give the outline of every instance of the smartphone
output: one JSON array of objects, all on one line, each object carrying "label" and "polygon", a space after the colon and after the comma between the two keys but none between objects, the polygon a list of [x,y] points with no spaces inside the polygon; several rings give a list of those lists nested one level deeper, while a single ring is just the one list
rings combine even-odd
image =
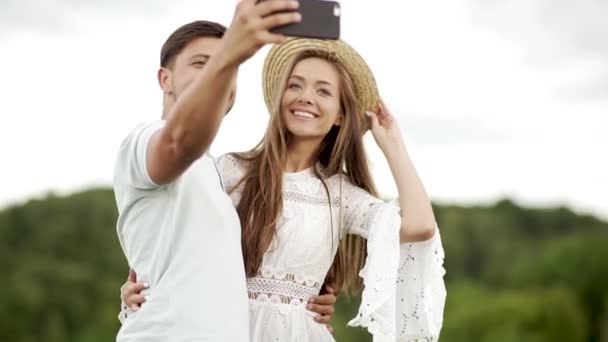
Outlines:
[{"label": "smartphone", "polygon": [[[280,33],[289,36],[323,39],[339,39],[340,35],[340,24],[341,8],[338,2],[325,0],[299,0],[300,5],[298,9],[302,16],[302,20],[299,23],[276,27],[271,30],[271,32]],[[259,0],[262,1],[282,1],[280,0]]]}]

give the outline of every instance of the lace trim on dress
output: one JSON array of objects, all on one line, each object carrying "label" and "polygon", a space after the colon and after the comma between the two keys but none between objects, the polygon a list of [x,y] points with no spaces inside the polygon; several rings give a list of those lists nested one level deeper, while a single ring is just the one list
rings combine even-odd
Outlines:
[{"label": "lace trim on dress", "polygon": [[[283,195],[285,201],[308,204],[311,205],[326,206],[328,203],[328,197],[318,197],[310,195],[305,193],[293,191],[284,191]],[[340,197],[334,196],[331,201],[332,206],[336,207],[340,205]]]},{"label": "lace trim on dress", "polygon": [[254,299],[260,302],[265,302],[273,304],[277,304],[281,303],[295,305],[305,305],[310,297],[318,294],[321,288],[321,284],[317,281],[312,279],[308,279],[298,275],[290,274],[283,272],[276,272],[268,269],[264,269],[254,277],[247,280],[247,287],[250,300]]}]

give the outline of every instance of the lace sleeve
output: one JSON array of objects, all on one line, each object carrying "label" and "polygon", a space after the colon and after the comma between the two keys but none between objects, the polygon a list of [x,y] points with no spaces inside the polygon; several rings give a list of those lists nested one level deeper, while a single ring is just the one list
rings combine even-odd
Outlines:
[{"label": "lace sleeve", "polygon": [[367,256],[365,265],[359,274],[363,279],[364,288],[358,313],[356,317],[347,324],[351,326],[365,326],[374,338],[374,342],[383,341],[395,342],[396,338],[396,326],[395,322],[396,312],[396,293],[397,271],[399,263],[399,231],[401,224],[398,212],[394,206],[385,204],[386,205],[377,205],[377,209],[373,209],[373,225],[371,224],[372,220],[363,220],[370,223],[363,230],[358,226],[354,232],[364,233],[367,240]]},{"label": "lace sleeve", "polygon": [[349,322],[350,326],[365,326],[373,336],[375,341],[437,341],[442,324],[446,293],[443,277],[445,273],[443,266],[444,254],[438,229],[432,239],[423,242],[399,244],[399,231],[401,227],[400,211],[396,201],[389,203],[367,197],[359,192],[351,192],[345,219],[349,233],[357,234],[367,238],[367,247],[368,253],[364,267],[360,273],[364,283],[361,305],[357,316]]},{"label": "lace sleeve", "polygon": [[[372,195],[366,191],[353,185],[349,182],[345,182],[343,197],[344,225],[345,233],[358,235],[367,238],[369,233],[369,230],[379,211],[385,207],[393,204],[388,204],[382,200]],[[394,210],[398,211],[398,207],[394,206]]]},{"label": "lace sleeve", "polygon": [[121,309],[117,317],[121,324],[122,325],[124,325],[125,321],[135,312],[128,308],[127,306],[121,298],[121,302],[120,307]]},{"label": "lace sleeve", "polygon": [[396,287],[397,313],[396,311],[398,341],[409,341],[418,339],[424,341],[437,341],[442,327],[444,307],[446,298],[446,290],[443,277],[445,273],[443,266],[444,252],[438,228],[433,237],[429,240],[421,242],[401,244]]}]

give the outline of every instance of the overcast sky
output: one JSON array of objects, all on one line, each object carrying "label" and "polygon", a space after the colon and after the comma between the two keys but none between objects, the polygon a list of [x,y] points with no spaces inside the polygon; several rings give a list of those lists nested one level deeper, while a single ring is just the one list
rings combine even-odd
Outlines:
[{"label": "overcast sky", "polygon": [[[484,203],[508,196],[527,206],[565,205],[608,219],[608,152],[608,119],[608,2],[585,0],[459,0],[445,1],[343,0],[342,37],[363,55],[376,75],[381,93],[390,109],[398,118],[414,161],[433,200],[443,203]],[[0,60],[3,66],[0,96],[4,108],[0,128],[1,176],[0,207],[52,192],[65,193],[110,183],[115,154],[122,139],[137,123],[157,119],[161,113],[161,94],[156,81],[160,46],[175,28],[195,19],[210,19],[229,25],[236,1],[60,1],[2,1],[0,9]],[[211,150],[214,155],[251,148],[262,137],[267,117],[261,90],[261,66],[268,47],[240,68],[237,103],[223,125]],[[368,150],[378,187],[387,196],[397,195],[387,166],[373,140],[367,137]]]}]

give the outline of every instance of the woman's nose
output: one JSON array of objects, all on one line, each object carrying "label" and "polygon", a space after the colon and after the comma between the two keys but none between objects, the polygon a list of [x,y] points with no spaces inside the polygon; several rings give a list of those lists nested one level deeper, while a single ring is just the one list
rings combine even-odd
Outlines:
[{"label": "woman's nose", "polygon": [[300,94],[298,98],[298,102],[303,103],[309,104],[313,104],[313,97],[311,93],[311,90],[307,89],[304,89]]}]

